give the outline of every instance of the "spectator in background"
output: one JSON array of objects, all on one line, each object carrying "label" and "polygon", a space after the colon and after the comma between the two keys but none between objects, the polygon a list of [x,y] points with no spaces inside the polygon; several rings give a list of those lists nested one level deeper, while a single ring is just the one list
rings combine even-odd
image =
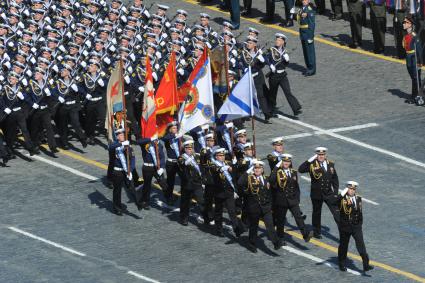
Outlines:
[{"label": "spectator in background", "polygon": [[386,19],[386,5],[385,0],[367,0],[370,6],[370,10],[371,26],[373,35],[374,47],[374,53],[379,54],[384,53],[385,43]]},{"label": "spectator in background", "polygon": [[235,30],[239,29],[240,25],[240,11],[239,0],[228,0],[225,2],[230,2],[230,10],[231,22]]}]

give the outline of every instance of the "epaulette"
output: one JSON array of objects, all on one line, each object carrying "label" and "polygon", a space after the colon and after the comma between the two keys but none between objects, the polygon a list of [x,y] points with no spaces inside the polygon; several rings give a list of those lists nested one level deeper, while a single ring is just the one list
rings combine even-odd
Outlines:
[{"label": "epaulette", "polygon": [[267,157],[268,160],[272,160],[273,161],[277,159],[276,156],[272,155],[273,154],[268,154]]}]

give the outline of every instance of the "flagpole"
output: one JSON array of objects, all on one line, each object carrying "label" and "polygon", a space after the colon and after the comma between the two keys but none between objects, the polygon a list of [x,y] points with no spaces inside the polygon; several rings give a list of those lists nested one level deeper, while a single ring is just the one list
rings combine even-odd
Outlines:
[{"label": "flagpole", "polygon": [[256,156],[256,148],[255,129],[255,123],[254,114],[255,114],[253,98],[252,89],[252,81],[251,68],[249,65],[248,69],[249,75],[249,92],[250,96],[251,112],[251,122],[253,141],[253,154],[255,158]]},{"label": "flagpole", "polygon": [[[125,132],[125,140],[128,140],[128,135],[127,118],[126,103],[124,91],[124,81],[123,76],[124,78],[123,69],[123,61],[121,56],[119,63],[120,73],[119,81],[120,79],[122,97],[123,109],[124,128]],[[129,146],[125,146],[127,147],[126,153],[127,169],[127,174],[129,177],[131,173],[130,162],[130,157]]]},{"label": "flagpole", "polygon": [[[226,43],[226,40],[224,40],[223,50],[224,54],[225,74],[226,80],[226,84],[227,94],[226,98],[228,98],[230,95],[231,89],[230,91],[229,75],[228,73],[229,69],[228,54],[227,49],[228,47]],[[232,158],[235,156],[233,150],[232,150],[234,146],[234,132],[233,127],[229,129],[230,134],[231,150],[230,148]]]}]

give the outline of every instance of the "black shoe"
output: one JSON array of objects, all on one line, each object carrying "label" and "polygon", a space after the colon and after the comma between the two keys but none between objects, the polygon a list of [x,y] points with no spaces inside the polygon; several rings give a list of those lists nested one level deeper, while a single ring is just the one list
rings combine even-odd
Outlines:
[{"label": "black shoe", "polygon": [[53,153],[54,154],[59,152],[59,150],[55,147],[54,147],[50,149],[51,153]]},{"label": "black shoe", "polygon": [[60,147],[64,150],[69,150],[70,148],[68,144],[64,144]]},{"label": "black shoe", "polygon": [[312,238],[314,233],[312,232],[314,231],[309,231],[311,232],[307,232],[303,234],[303,238],[305,242],[309,242],[311,238]]},{"label": "black shoe", "polygon": [[274,243],[274,248],[275,250],[279,250],[282,246],[282,244],[280,240],[278,240],[278,241]]},{"label": "black shoe", "polygon": [[222,4],[222,5],[219,6],[219,9],[223,11],[229,11],[229,7],[227,7],[227,6]]},{"label": "black shoe", "polygon": [[373,52],[376,54],[383,54],[384,53],[384,49],[375,49]]},{"label": "black shoe", "polygon": [[266,17],[268,16],[264,17],[261,19],[260,20],[261,24],[262,23],[270,24],[273,23],[274,19],[273,17]]},{"label": "black shoe", "polygon": [[347,270],[347,269],[343,263],[341,262],[339,262],[339,270],[343,272],[346,272]]},{"label": "black shoe", "polygon": [[320,233],[314,232],[313,237],[318,239],[322,239],[322,237]]},{"label": "black shoe", "polygon": [[245,10],[241,12],[241,16],[248,17],[252,16],[251,15],[251,11]]},{"label": "black shoe", "polygon": [[257,247],[254,245],[256,244],[250,243],[248,244],[248,248],[251,252],[256,253],[258,252]]},{"label": "black shoe", "polygon": [[310,71],[306,71],[308,72],[305,72],[304,76],[307,76],[305,77],[310,76],[316,75],[315,74],[315,72]]},{"label": "black shoe", "polygon": [[308,215],[302,215],[303,220],[306,220],[307,216]]},{"label": "black shoe", "polygon": [[333,18],[334,21],[341,20],[343,18],[342,15],[338,15],[334,16],[334,20]]},{"label": "black shoe", "polygon": [[32,156],[40,154],[40,151],[38,149],[34,148],[29,150],[30,156]]},{"label": "black shoe", "polygon": [[285,26],[287,27],[291,27],[294,26],[293,20],[288,20]]},{"label": "black shoe", "polygon": [[188,226],[188,219],[186,218],[182,218],[184,219],[180,219],[180,224],[184,226]]},{"label": "black shoe", "polygon": [[[90,145],[95,145],[94,138],[92,137],[87,138],[86,140],[82,140],[81,142],[84,148],[85,147],[86,147],[88,143]],[[85,143],[85,146],[84,145]]]},{"label": "black shoe", "polygon": [[330,20],[335,21],[336,19],[336,17],[333,13],[329,18]]},{"label": "black shoe", "polygon": [[374,266],[368,264],[367,266],[364,266],[363,271],[366,272],[374,269]]},{"label": "black shoe", "polygon": [[302,113],[301,107],[300,109],[294,111],[294,116],[298,116],[299,114],[303,114]]},{"label": "black shoe", "polygon": [[349,48],[356,49],[357,49],[357,44],[355,43],[351,43],[349,46]]},{"label": "black shoe", "polygon": [[406,99],[405,102],[405,103],[410,104],[415,104],[415,100],[411,98],[410,99]]},{"label": "black shoe", "polygon": [[114,208],[113,211],[113,213],[119,216],[122,216],[123,214],[121,210],[117,209]]},{"label": "black shoe", "polygon": [[148,202],[142,202],[142,204],[141,204],[143,209],[148,210],[150,210],[150,206]]},{"label": "black shoe", "polygon": [[224,234],[222,229],[217,229],[216,231],[216,235],[219,237],[224,237]]},{"label": "black shoe", "polygon": [[243,229],[242,229],[238,227],[237,227],[234,232],[235,232],[236,237],[238,238],[242,235],[243,231]]}]

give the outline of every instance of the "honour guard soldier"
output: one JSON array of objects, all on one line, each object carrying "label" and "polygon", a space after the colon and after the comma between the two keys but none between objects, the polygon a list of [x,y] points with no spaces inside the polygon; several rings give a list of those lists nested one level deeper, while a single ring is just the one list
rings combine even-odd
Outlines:
[{"label": "honour guard soldier", "polygon": [[205,211],[204,220],[204,224],[209,225],[213,218],[213,213],[214,191],[215,185],[214,180],[212,168],[213,168],[213,161],[212,163],[213,155],[213,149],[215,145],[215,139],[213,133],[208,133],[205,137],[206,143],[206,147],[203,147],[200,152],[200,162],[202,175],[203,179],[203,183],[205,186],[204,195]]},{"label": "honour guard soldier", "polygon": [[265,60],[262,49],[258,49],[257,46],[258,39],[249,35],[245,43],[245,47],[241,53],[239,60],[240,68],[244,73],[248,71],[248,67],[250,66],[253,79],[257,94],[258,101],[261,109],[265,116],[265,122],[270,124],[269,120],[272,116],[271,113],[264,90],[265,80],[264,75],[262,70],[265,64]]},{"label": "honour guard soldier", "polygon": [[249,249],[255,253],[257,252],[256,244],[259,221],[261,217],[265,224],[269,238],[272,242],[275,250],[281,249],[282,244],[277,234],[273,224],[272,210],[272,197],[270,184],[264,173],[264,163],[261,161],[255,160],[252,167],[238,179],[238,184],[243,190],[245,195],[246,205],[249,221]]},{"label": "honour guard soldier", "polygon": [[313,235],[312,231],[308,231],[305,225],[300,208],[300,192],[297,171],[292,168],[292,155],[288,154],[282,154],[282,159],[272,170],[269,181],[270,181],[272,187],[273,205],[273,214],[277,231],[279,237],[284,238],[284,224],[287,211],[290,210],[295,220],[297,225],[301,232],[305,241],[308,242]]},{"label": "honour guard soldier", "polygon": [[374,53],[379,54],[384,53],[385,43],[386,21],[386,2],[383,0],[368,0],[370,7],[370,12],[371,24],[374,46]]},{"label": "honour guard soldier", "polygon": [[364,2],[361,0],[350,0],[346,2],[348,6],[350,24],[351,32],[352,38],[351,36],[352,41],[350,45],[350,48],[357,48],[357,46],[362,46],[362,34],[363,12],[363,8]]},{"label": "honour guard soldier", "polygon": [[339,268],[342,272],[347,270],[345,263],[347,256],[349,241],[351,236],[355,239],[356,247],[363,261],[363,271],[366,272],[375,268],[369,264],[369,259],[364,242],[363,238],[362,223],[363,225],[362,202],[362,198],[355,193],[358,188],[358,183],[354,181],[348,181],[345,189],[338,195],[340,215],[340,243],[338,249],[338,254]]},{"label": "honour guard soldier", "polygon": [[241,129],[235,132],[236,140],[233,150],[234,153],[237,159],[238,160],[243,159],[244,155],[244,146],[247,142],[247,136],[246,129]]},{"label": "honour guard soldier", "polygon": [[299,29],[300,37],[302,45],[304,58],[307,70],[304,73],[305,76],[313,76],[316,72],[316,63],[314,42],[315,20],[315,12],[311,5],[310,0],[302,0],[302,7],[297,16],[297,18],[299,25]]},{"label": "honour guard soldier", "polygon": [[[164,177],[164,172],[165,158],[162,143],[158,142],[156,137],[151,138],[142,138],[137,141],[140,146],[142,151],[143,162],[142,171],[144,183],[141,196],[137,198],[141,199],[141,208],[148,210],[150,209],[150,198],[152,185],[151,183],[154,176],[157,181],[163,192],[168,192],[166,181]],[[137,201],[140,203],[140,200]]]},{"label": "honour guard soldier", "polygon": [[[120,128],[115,131],[115,133],[117,140],[109,145],[109,150],[114,158],[113,161],[113,172],[111,177],[113,185],[113,213],[122,216],[122,210],[121,197],[122,187],[128,182],[132,182],[133,178],[132,172],[135,168],[135,158],[134,153],[129,143],[129,141],[125,140],[124,129]],[[129,156],[130,160],[127,160],[127,156]],[[130,165],[130,168],[127,166]]]},{"label": "honour guard soldier", "polygon": [[406,0],[398,0],[393,7],[394,9],[393,25],[394,29],[394,34],[395,46],[397,51],[397,55],[399,59],[404,59],[406,55],[406,53],[402,43],[403,42],[404,34],[403,22],[408,8]]},{"label": "honour guard soldier", "polygon": [[311,180],[311,192],[310,196],[312,201],[313,208],[312,219],[312,223],[314,231],[314,237],[321,239],[321,214],[323,202],[325,202],[333,216],[337,226],[339,223],[339,212],[337,202],[337,196],[339,184],[338,176],[336,171],[334,162],[327,159],[327,148],[323,147],[318,147],[314,150],[316,154],[300,165],[298,171],[301,173],[309,173]]},{"label": "honour guard soldier", "polygon": [[226,207],[230,220],[231,220],[234,233],[238,237],[242,234],[243,228],[240,220],[236,217],[235,204],[235,198],[239,197],[236,192],[235,184],[232,177],[232,167],[230,162],[225,160],[225,148],[217,148],[214,152],[214,157],[212,161],[214,165],[213,169],[213,173],[215,186],[214,190],[215,212],[215,223],[217,236],[224,237],[223,230],[223,208]]},{"label": "honour guard soldier", "polygon": [[182,173],[181,195],[180,210],[180,223],[186,227],[188,223],[190,204],[193,196],[195,198],[205,221],[208,217],[205,212],[204,205],[204,201],[202,187],[202,175],[200,167],[200,163],[199,154],[194,153],[194,149],[193,147],[194,141],[190,139],[183,143],[184,153],[179,157],[178,161],[180,169]]},{"label": "honour guard soldier", "polygon": [[302,112],[301,109],[302,108],[296,97],[292,94],[288,78],[287,73],[285,69],[289,62],[289,56],[286,50],[287,38],[284,34],[280,33],[275,33],[275,46],[270,48],[268,53],[266,59],[270,67],[271,71],[269,78],[269,106],[274,112],[276,109],[276,99],[279,86],[281,87],[292,110],[295,116],[299,115]]},{"label": "honour guard soldier", "polygon": [[405,101],[410,104],[415,103],[415,100],[418,95],[419,90],[421,83],[421,71],[420,67],[422,63],[422,45],[418,37],[414,31],[414,22],[412,16],[406,16],[403,22],[403,27],[406,32],[406,34],[403,39],[403,46],[406,52],[406,66],[410,77],[412,82],[412,87],[411,98]]},{"label": "honour guard soldier", "polygon": [[53,91],[52,96],[56,97],[60,103],[57,112],[57,128],[60,138],[62,149],[69,149],[68,136],[68,124],[71,124],[81,143],[84,148],[87,146],[86,136],[82,129],[79,118],[79,113],[81,109],[79,89],[77,80],[70,77],[70,73],[72,69],[69,65],[65,64],[60,68],[60,78],[56,80],[53,85]]},{"label": "honour guard soldier", "polygon": [[167,134],[161,139],[164,143],[167,155],[167,160],[165,165],[167,178],[167,192],[164,192],[165,197],[167,205],[172,205],[175,201],[173,193],[174,189],[176,173],[182,180],[182,175],[178,165],[178,158],[180,157],[181,145],[181,137],[177,136],[178,130],[178,121],[172,121],[167,126]]},{"label": "honour guard soldier", "polygon": [[278,162],[282,160],[282,156],[284,152],[284,142],[283,137],[279,137],[272,139],[272,143],[273,149],[274,149],[272,153],[267,155],[267,159],[269,163],[270,169],[271,170],[273,170]]}]

